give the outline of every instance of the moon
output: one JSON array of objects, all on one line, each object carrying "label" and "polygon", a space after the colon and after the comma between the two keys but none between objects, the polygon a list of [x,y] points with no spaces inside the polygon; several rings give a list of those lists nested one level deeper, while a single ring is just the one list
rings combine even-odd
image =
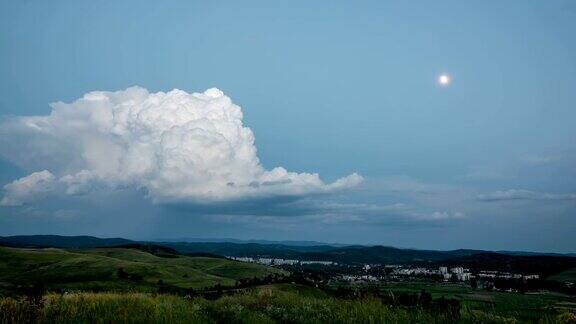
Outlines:
[{"label": "moon", "polygon": [[444,73],[438,76],[438,83],[442,86],[448,86],[451,82],[451,78],[448,74]]}]

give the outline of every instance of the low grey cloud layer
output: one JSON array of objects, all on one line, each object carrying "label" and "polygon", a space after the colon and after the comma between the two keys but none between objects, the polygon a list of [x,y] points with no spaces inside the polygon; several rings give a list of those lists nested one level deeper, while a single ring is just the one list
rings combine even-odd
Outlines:
[{"label": "low grey cloud layer", "polygon": [[5,194],[1,201],[2,205],[10,206],[21,205],[48,194],[69,195],[83,194],[102,187],[109,189],[129,187],[145,190],[154,202],[167,203],[179,202],[206,203],[280,196],[298,196],[332,192],[356,186],[364,179],[355,173],[330,183],[323,182],[318,174],[290,172],[281,167],[268,170],[263,167],[258,158],[252,131],[243,125],[241,109],[219,90],[214,88],[198,93],[190,94],[180,90],[152,93],[140,87],[133,87],[122,91],[113,92],[97,91],[88,93],[72,103],[53,103],[51,115],[9,118],[2,122],[0,154],[16,165],[33,173],[4,186]]},{"label": "low grey cloud layer", "polygon": [[520,200],[576,200],[576,194],[566,193],[559,194],[551,193],[545,193],[532,191],[528,190],[518,189],[509,189],[511,190],[497,191],[490,193],[477,195],[477,199],[481,201],[488,201],[486,202],[495,201]]}]

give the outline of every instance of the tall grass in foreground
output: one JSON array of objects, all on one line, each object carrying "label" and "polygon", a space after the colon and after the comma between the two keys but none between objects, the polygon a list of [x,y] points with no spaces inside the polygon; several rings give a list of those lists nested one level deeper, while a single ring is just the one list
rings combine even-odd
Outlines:
[{"label": "tall grass in foreground", "polygon": [[208,318],[203,317],[200,306],[179,296],[163,295],[151,295],[139,293],[127,293],[123,294],[111,293],[74,293],[63,295],[50,294],[44,297],[40,304],[34,304],[24,299],[18,301],[11,298],[0,299],[0,323],[23,323],[28,322],[51,323],[145,323],[194,323],[211,322]]},{"label": "tall grass in foreground", "polygon": [[[9,298],[0,299],[0,323],[111,323],[272,323],[276,322],[287,323],[515,323],[515,320],[475,311],[461,310],[456,314],[452,313],[435,314],[416,308],[409,309],[384,305],[377,299],[347,300],[328,298],[305,297],[295,293],[269,289],[261,289],[225,297],[212,301],[199,298],[189,299],[177,296],[134,293],[119,294],[115,293],[78,293],[62,295],[49,294],[39,303]],[[576,315],[567,313],[553,319],[544,319],[544,322],[572,323]]]}]

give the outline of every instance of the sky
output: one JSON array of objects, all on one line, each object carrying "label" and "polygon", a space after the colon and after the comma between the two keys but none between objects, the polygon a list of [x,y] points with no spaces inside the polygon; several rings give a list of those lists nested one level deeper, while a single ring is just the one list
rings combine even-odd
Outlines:
[{"label": "sky", "polygon": [[[465,248],[576,253],[576,29],[576,0],[463,2],[459,1],[286,1],[6,1],[0,4],[0,235],[39,234],[86,235],[148,239],[220,238],[315,241],[435,249]],[[451,78],[446,86],[437,81],[444,73]]]}]

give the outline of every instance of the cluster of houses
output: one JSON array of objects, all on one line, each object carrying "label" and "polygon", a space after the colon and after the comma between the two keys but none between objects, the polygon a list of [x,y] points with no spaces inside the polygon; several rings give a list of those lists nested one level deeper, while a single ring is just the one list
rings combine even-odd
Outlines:
[{"label": "cluster of houses", "polygon": [[471,279],[472,274],[469,270],[462,267],[458,267],[450,268],[442,266],[437,269],[417,268],[404,268],[399,266],[392,271],[392,275],[401,276],[432,276],[434,275],[443,277],[445,280],[456,279],[462,281],[467,281]]},{"label": "cluster of houses", "polygon": [[[378,268],[382,269],[380,264],[366,264],[361,267],[361,273],[339,275],[339,280],[348,281],[348,282],[361,281],[367,282],[374,281],[415,277],[439,277],[446,281],[458,281],[467,282],[474,278],[481,279],[519,279],[528,280],[539,279],[539,275],[535,274],[524,275],[522,274],[494,271],[480,271],[474,274],[468,269],[461,267],[450,267],[443,266],[433,269],[422,267],[413,267],[401,265],[384,265],[385,275],[374,275],[372,268]],[[294,259],[255,257],[243,257],[227,256],[228,259],[245,262],[256,263],[271,266],[285,266],[314,265],[335,266],[339,264],[331,261],[298,260]]]},{"label": "cluster of houses", "polygon": [[539,275],[535,274],[528,275],[524,275],[520,274],[504,272],[494,271],[481,271],[475,275],[479,278],[490,278],[511,279],[521,279],[528,280],[539,279]]},{"label": "cluster of houses", "polygon": [[467,282],[474,278],[491,280],[495,278],[506,279],[522,279],[526,280],[539,279],[539,275],[534,274],[526,275],[503,272],[495,271],[481,271],[477,273],[473,273],[468,269],[461,267],[454,267],[450,268],[443,266],[436,269],[430,269],[422,267],[408,267],[400,265],[384,265],[387,275],[376,275],[368,273],[370,269],[381,265],[365,265],[361,268],[365,273],[340,275],[339,280],[351,282],[367,282],[394,279],[417,277],[440,277],[445,281],[458,281]]},{"label": "cluster of houses", "polygon": [[375,276],[371,275],[342,275],[340,278],[340,280],[351,282],[358,281],[379,281],[379,278]]},{"label": "cluster of houses", "polygon": [[238,261],[254,263],[258,263],[260,264],[273,266],[286,265],[309,265],[314,264],[330,266],[331,265],[337,265],[337,262],[327,261],[320,261],[298,260],[293,259],[271,258],[263,258],[241,257],[227,256],[227,258]]},{"label": "cluster of houses", "polygon": [[516,279],[522,279],[526,280],[539,279],[539,275],[535,274],[527,275],[495,271],[481,271],[475,274],[474,274],[468,269],[461,267],[456,267],[450,268],[442,266],[437,269],[417,268],[404,268],[399,266],[392,271],[392,275],[399,276],[441,276],[446,281],[450,280],[469,281],[473,278],[485,278]]}]

